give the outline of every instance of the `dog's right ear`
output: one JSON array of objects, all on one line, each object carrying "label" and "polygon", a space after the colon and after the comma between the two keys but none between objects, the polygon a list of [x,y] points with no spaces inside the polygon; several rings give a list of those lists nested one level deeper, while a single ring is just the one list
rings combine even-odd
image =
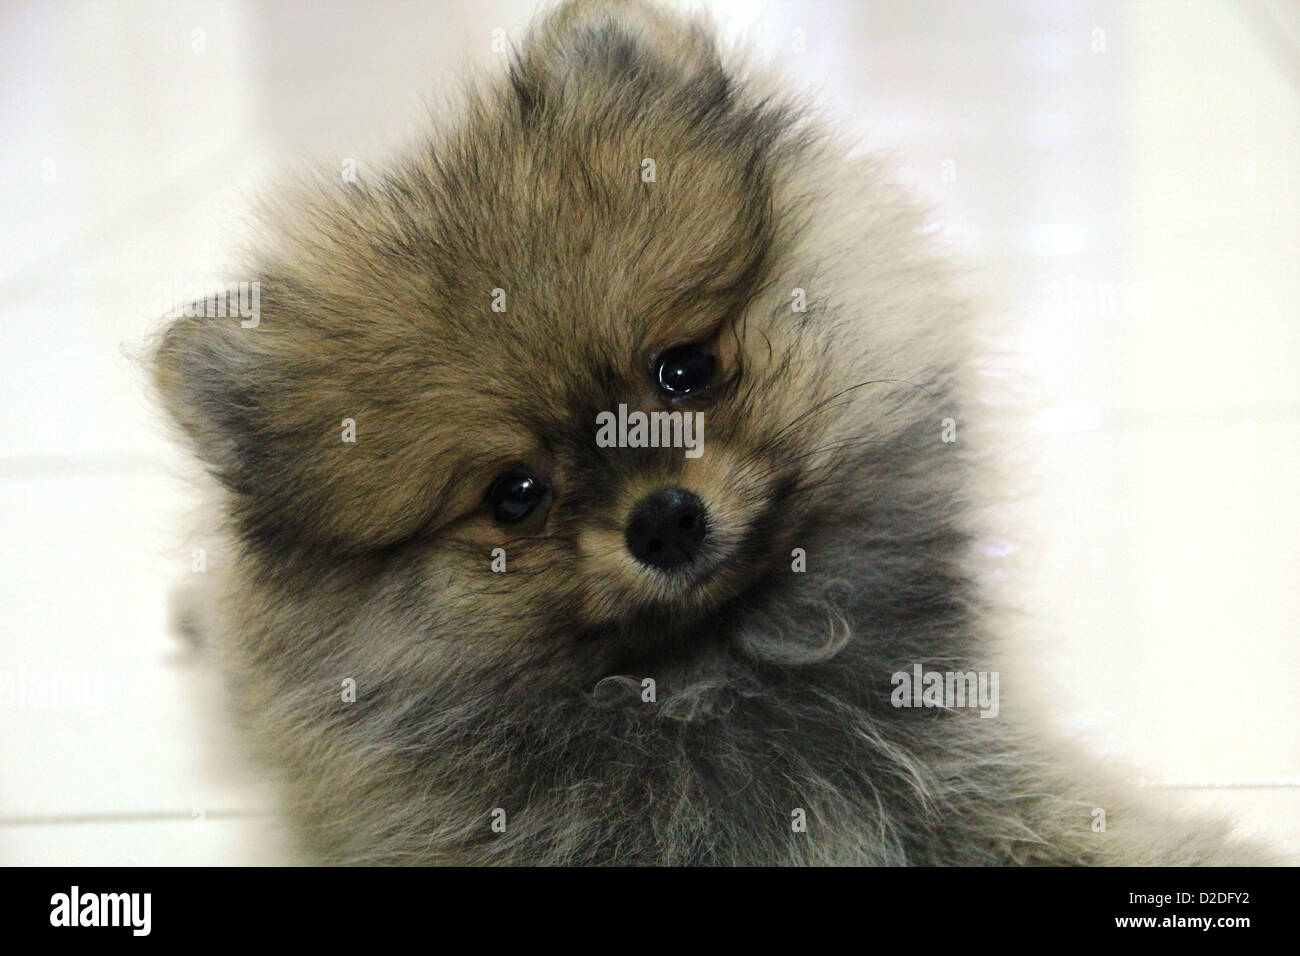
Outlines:
[{"label": "dog's right ear", "polygon": [[264,397],[258,383],[264,378],[267,359],[256,341],[260,330],[243,328],[239,318],[206,317],[200,309],[186,309],[200,314],[175,319],[166,329],[154,354],[153,378],[164,406],[211,472],[232,490],[244,490],[260,440],[260,430],[267,417],[258,414]]},{"label": "dog's right ear", "polygon": [[[274,550],[323,546],[338,554],[381,548],[408,537],[428,520],[446,489],[430,476],[425,456],[447,443],[432,436],[444,423],[427,412],[438,372],[421,364],[424,356],[418,328],[405,327],[406,338],[394,334],[388,322],[360,313],[342,312],[318,291],[281,274],[273,281],[262,275],[259,320],[255,323],[197,308],[165,328],[154,353],[152,374],[162,403],[211,474],[233,494],[226,507],[244,539]],[[356,422],[361,421],[364,440],[355,440]],[[389,383],[405,383],[394,395]]]}]

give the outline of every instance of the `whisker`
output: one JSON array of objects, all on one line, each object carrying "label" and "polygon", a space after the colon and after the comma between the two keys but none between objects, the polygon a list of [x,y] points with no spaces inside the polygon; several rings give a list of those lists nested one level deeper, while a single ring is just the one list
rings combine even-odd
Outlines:
[{"label": "whisker", "polygon": [[802,413],[771,436],[753,451],[753,455],[757,456],[765,451],[791,428],[797,425],[816,413],[827,410],[827,406],[853,391],[866,386],[884,384],[904,384],[921,391],[936,399],[940,397],[924,386],[908,380],[891,378],[864,381],[843,389]]}]

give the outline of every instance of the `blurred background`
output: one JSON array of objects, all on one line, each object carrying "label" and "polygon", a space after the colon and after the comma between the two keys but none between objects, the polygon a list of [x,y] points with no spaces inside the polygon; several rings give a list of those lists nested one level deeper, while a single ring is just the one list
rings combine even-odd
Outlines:
[{"label": "blurred background", "polygon": [[[1033,463],[1024,603],[1047,654],[1051,719],[1105,757],[1142,767],[1140,783],[1234,814],[1240,824],[1300,853],[1300,640],[1300,499],[1300,4],[1290,0],[1092,0],[825,2],[730,0],[705,4],[731,38],[746,38],[869,147],[896,151],[902,176],[924,198],[1008,330],[998,344],[1031,379],[1032,425],[1017,436]],[[168,593],[194,571],[182,537],[191,500],[135,359],[178,285],[220,279],[244,230],[249,197],[278,169],[312,158],[355,163],[360,176],[418,130],[426,108],[463,68],[504,69],[492,38],[518,36],[532,2],[4,2],[0,23],[0,410],[0,864],[273,864],[284,854],[269,798],[211,710],[215,684],[168,631]]]}]

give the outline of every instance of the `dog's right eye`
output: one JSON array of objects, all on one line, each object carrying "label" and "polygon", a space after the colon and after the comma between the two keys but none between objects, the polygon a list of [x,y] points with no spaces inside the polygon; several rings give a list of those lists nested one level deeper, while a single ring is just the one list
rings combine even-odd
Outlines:
[{"label": "dog's right eye", "polygon": [[516,469],[502,474],[494,481],[487,494],[487,501],[493,509],[494,519],[501,523],[513,523],[521,520],[529,515],[545,497],[547,488],[541,481],[529,472]]}]

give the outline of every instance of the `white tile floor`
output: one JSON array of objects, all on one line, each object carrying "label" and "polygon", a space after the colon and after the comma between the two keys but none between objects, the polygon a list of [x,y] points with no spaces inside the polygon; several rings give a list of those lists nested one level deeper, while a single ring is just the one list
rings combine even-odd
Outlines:
[{"label": "white tile floor", "polygon": [[[1187,791],[1189,800],[1221,807],[1300,852],[1300,708],[1292,685],[1299,666],[1300,280],[1300,7],[1282,2],[731,3],[710,4],[723,24],[749,35],[873,145],[900,149],[908,178],[937,205],[939,222],[976,264],[1010,323],[1004,346],[1031,372],[1045,430],[1026,439],[1039,471],[1028,538],[1039,543],[1025,601],[1038,617],[1059,720],[1103,752],[1138,761],[1150,781],[1273,784]],[[492,63],[491,30],[525,23],[531,3],[10,3],[0,38],[2,348],[0,352],[0,527],[0,863],[241,863],[281,859],[270,803],[217,719],[213,682],[166,633],[167,591],[189,571],[178,540],[187,500],[134,358],[157,323],[159,284],[219,277],[252,187],[304,153],[369,163],[419,115],[419,102],[464,63]]]}]

